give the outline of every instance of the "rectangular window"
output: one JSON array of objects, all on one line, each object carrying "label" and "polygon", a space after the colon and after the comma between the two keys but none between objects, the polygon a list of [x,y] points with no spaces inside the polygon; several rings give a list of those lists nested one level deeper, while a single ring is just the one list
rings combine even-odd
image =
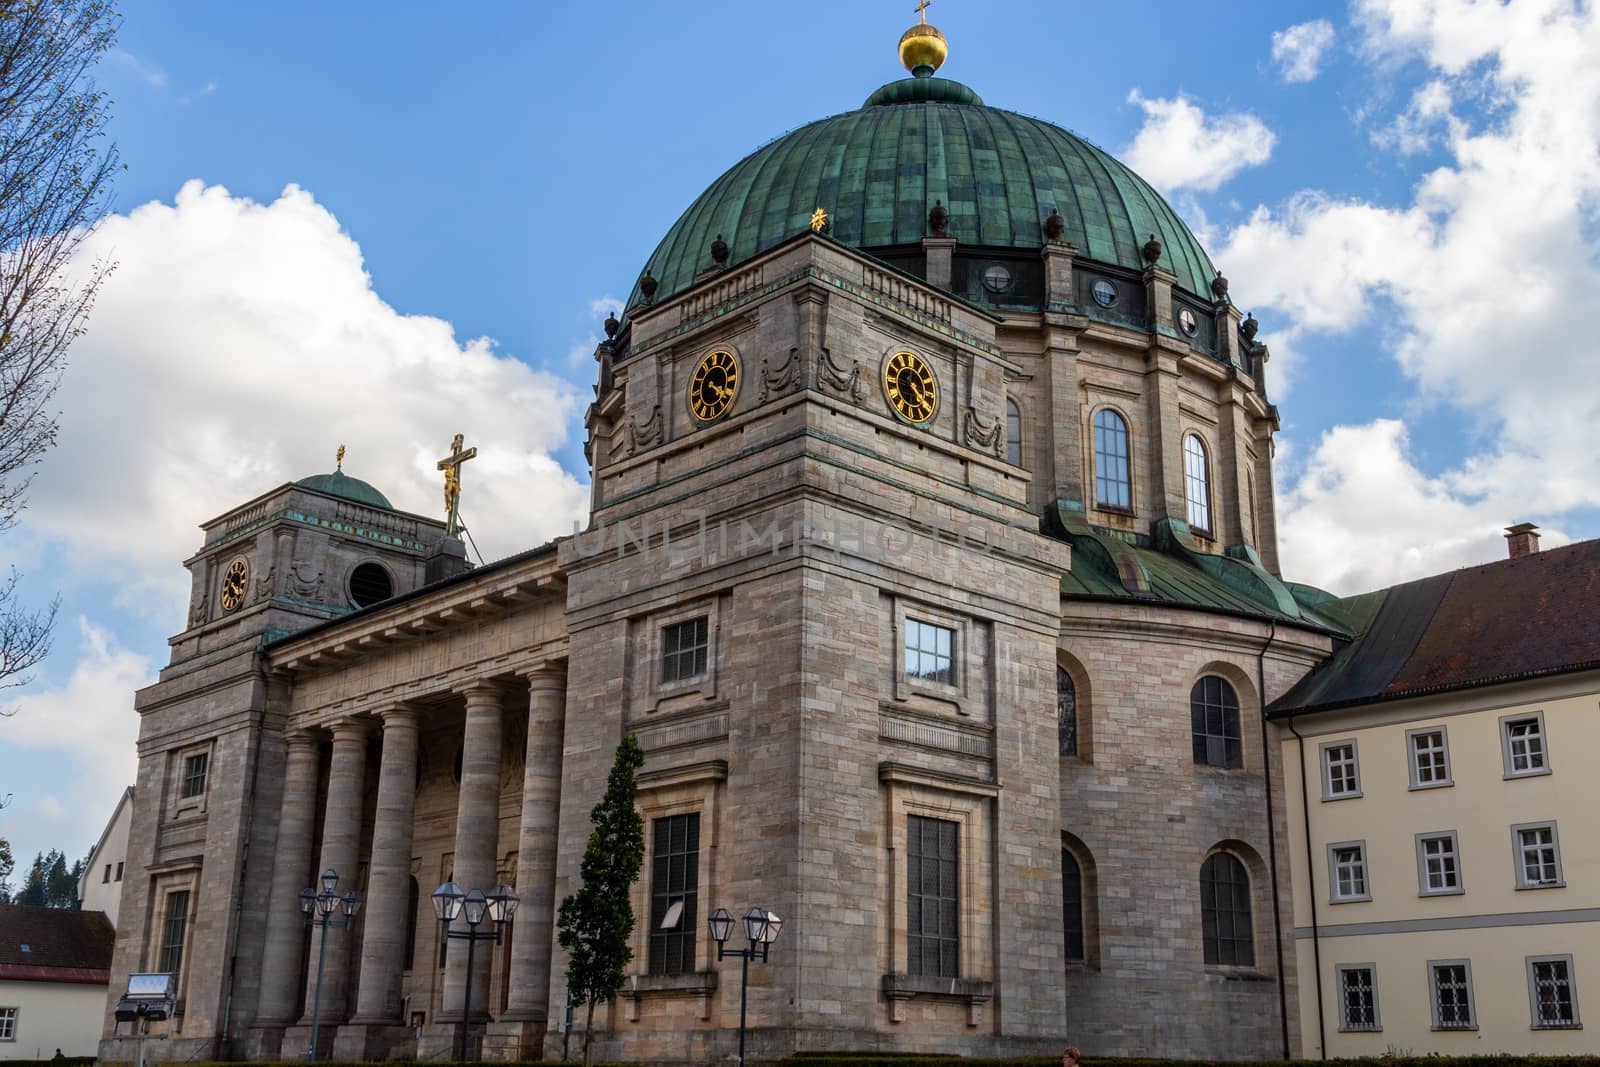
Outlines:
[{"label": "rectangular window", "polygon": [[1519,824],[1512,827],[1513,841],[1516,854],[1517,887],[1524,889],[1559,887],[1564,886],[1556,822]]},{"label": "rectangular window", "polygon": [[157,971],[177,975],[182,962],[190,897],[189,891],[170,891],[166,896],[161,946],[158,956]]},{"label": "rectangular window", "polygon": [[208,764],[208,753],[202,752],[185,757],[181,782],[180,799],[187,799],[201,796],[205,793]]},{"label": "rectangular window", "polygon": [[703,616],[664,627],[662,631],[662,660],[661,683],[666,684],[694,678],[706,673],[708,657],[708,617]]},{"label": "rectangular window", "polygon": [[1330,886],[1333,903],[1371,900],[1365,858],[1365,845],[1363,841],[1335,843],[1329,846]]},{"label": "rectangular window", "polygon": [[1453,831],[1416,834],[1416,845],[1419,870],[1419,893],[1423,895],[1436,895],[1455,894],[1463,892],[1459,866],[1457,834]]},{"label": "rectangular window", "polygon": [[1527,961],[1532,1029],[1581,1027],[1572,970],[1572,956],[1527,957]]},{"label": "rectangular window", "polygon": [[907,831],[908,845],[908,973],[913,976],[955,978],[960,976],[959,943],[958,841],[959,823],[914,815],[908,817]]},{"label": "rectangular window", "polygon": [[1338,965],[1338,973],[1340,1000],[1340,1031],[1380,1031],[1381,1027],[1379,1018],[1374,965],[1370,964]]},{"label": "rectangular window", "polygon": [[1472,992],[1470,962],[1466,960],[1445,960],[1429,962],[1433,1023],[1435,1030],[1471,1030],[1477,1028]]},{"label": "rectangular window", "polygon": [[1327,800],[1357,797],[1361,795],[1360,789],[1356,747],[1354,740],[1322,744],[1321,749],[1323,760],[1323,798]]},{"label": "rectangular window", "polygon": [[953,652],[955,634],[953,629],[924,622],[908,617],[905,621],[904,670],[907,677],[953,686],[956,681]]},{"label": "rectangular window", "polygon": [[1504,773],[1506,778],[1546,774],[1550,772],[1542,712],[1536,712],[1531,715],[1506,717],[1500,720],[1502,739]]},{"label": "rectangular window", "polygon": [[697,901],[699,828],[699,813],[688,813],[653,820],[648,973],[659,975],[692,973],[695,968],[695,935],[698,923]]},{"label": "rectangular window", "polygon": [[112,868],[111,864],[106,864],[104,870],[102,882],[108,885],[111,879]]},{"label": "rectangular window", "polygon": [[1410,756],[1411,789],[1439,788],[1453,784],[1450,771],[1446,732],[1443,727],[1407,731],[1407,736]]},{"label": "rectangular window", "polygon": [[18,1007],[0,1007],[0,1041],[15,1041],[18,1012]]},{"label": "rectangular window", "polygon": [[114,880],[119,882],[123,879],[124,869],[124,862],[120,861],[116,863],[115,877]]}]

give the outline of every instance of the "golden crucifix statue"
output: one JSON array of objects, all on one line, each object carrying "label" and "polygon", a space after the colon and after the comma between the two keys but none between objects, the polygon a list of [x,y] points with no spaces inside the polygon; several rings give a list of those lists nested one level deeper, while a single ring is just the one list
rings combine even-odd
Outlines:
[{"label": "golden crucifix statue", "polygon": [[336,456],[336,471],[342,471],[342,461],[346,453],[346,449],[344,444],[340,444],[337,449]]},{"label": "golden crucifix statue", "polygon": [[438,461],[437,469],[445,473],[444,495],[447,511],[446,536],[454,537],[459,530],[460,465],[476,456],[476,446],[463,450],[463,435],[458,433],[453,438],[450,455]]},{"label": "golden crucifix statue", "polygon": [[925,10],[930,6],[932,0],[922,0],[914,10],[918,13],[922,24],[926,24]]}]

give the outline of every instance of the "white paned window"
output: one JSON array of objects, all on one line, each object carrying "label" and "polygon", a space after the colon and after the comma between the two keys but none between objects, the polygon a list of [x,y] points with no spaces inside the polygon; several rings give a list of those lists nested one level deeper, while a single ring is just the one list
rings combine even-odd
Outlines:
[{"label": "white paned window", "polygon": [[1345,842],[1329,846],[1330,878],[1333,902],[1369,900],[1370,896],[1364,842]]},{"label": "white paned window", "polygon": [[940,626],[907,617],[905,625],[904,668],[906,677],[954,686],[956,681],[953,654],[955,633],[951,628]]},{"label": "white paned window", "polygon": [[1360,789],[1356,747],[1354,741],[1343,741],[1322,745],[1324,772],[1324,799],[1340,799],[1360,795]]},{"label": "white paned window", "polygon": [[1411,788],[1428,788],[1452,785],[1445,729],[1441,727],[1410,731],[1407,735],[1410,749]]},{"label": "white paned window", "polygon": [[1501,720],[1504,769],[1506,777],[1544,774],[1549,772],[1543,717],[1541,712],[1530,716],[1513,716]]},{"label": "white paned window", "polygon": [[1209,465],[1205,447],[1199,436],[1191,433],[1184,437],[1185,484],[1188,524],[1194,529],[1207,532],[1211,530],[1209,503]]},{"label": "white paned window", "polygon": [[1536,1029],[1551,1028],[1576,1028],[1580,1027],[1571,956],[1529,957],[1527,963],[1532,1027]]},{"label": "white paned window", "polygon": [[1375,974],[1375,967],[1369,964],[1339,965],[1340,1029],[1348,1031],[1376,1031],[1381,1029],[1379,1020]]},{"label": "white paned window", "polygon": [[1556,823],[1548,822],[1514,826],[1512,830],[1516,851],[1518,888],[1546,888],[1563,886],[1563,882]]},{"label": "white paned window", "polygon": [[1465,960],[1432,961],[1429,966],[1430,973],[1433,1027],[1440,1030],[1469,1030],[1477,1028],[1472,992],[1470,962]]},{"label": "white paned window", "polygon": [[1419,869],[1419,891],[1424,895],[1458,893],[1462,890],[1456,834],[1452,831],[1418,835],[1417,842]]},{"label": "white paned window", "polygon": [[0,1007],[0,1041],[15,1041],[18,1012],[18,1007]]}]

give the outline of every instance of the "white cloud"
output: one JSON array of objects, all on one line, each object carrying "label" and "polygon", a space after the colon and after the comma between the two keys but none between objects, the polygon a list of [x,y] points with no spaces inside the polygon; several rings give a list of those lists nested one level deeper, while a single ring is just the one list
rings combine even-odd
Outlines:
[{"label": "white cloud", "polygon": [[148,85],[154,88],[165,88],[168,84],[168,78],[164,71],[123,49],[114,49],[111,53],[112,58],[129,69]]},{"label": "white cloud", "polygon": [[1374,131],[1372,135],[1373,143],[1379,147],[1396,151],[1403,155],[1415,154],[1430,147],[1440,135],[1444,126],[1460,133],[1460,124],[1451,120],[1452,92],[1450,84],[1443,79],[1432,79],[1414,91],[1406,108],[1387,125]]},{"label": "white cloud", "polygon": [[1324,54],[1334,40],[1335,32],[1331,23],[1325,18],[1298,24],[1272,34],[1271,54],[1274,62],[1278,64],[1282,81],[1289,83],[1309,82],[1318,76]]},{"label": "white cloud", "polygon": [[1243,112],[1211,117],[1183,94],[1171,99],[1147,99],[1135,89],[1127,98],[1146,112],[1143,124],[1121,157],[1134,171],[1165,192],[1188,188],[1211,192],[1243,169],[1263,163],[1270,157],[1276,137],[1257,117]]},{"label": "white cloud", "polygon": [[84,336],[75,346],[58,400],[62,411],[60,442],[35,481],[29,528],[57,542],[72,570],[113,580],[125,602],[154,613],[169,630],[177,630],[186,604],[187,576],[179,564],[200,546],[196,525],[286,481],[332,470],[336,446],[348,445],[345,473],[372,482],[402,510],[437,514],[440,478],[433,464],[460,431],[480,452],[465,470],[462,510],[485,557],[493,559],[568,531],[587,505],[587,489],[553,460],[582,408],[576,387],[498,352],[490,339],[458,340],[447,321],[396,312],[373,290],[357,243],[309,193],[291,185],[272,203],[260,204],[194,180],[183,187],[173,204],[152,202],[109,220],[85,243],[84,256],[117,259]]},{"label": "white cloud", "polygon": [[[1593,223],[1600,192],[1600,14],[1566,0],[1536,0],[1510,5],[1457,0],[1360,0],[1357,13],[1368,61],[1389,65],[1421,64],[1429,79],[1412,97],[1391,141],[1396,151],[1414,150],[1417,137],[1438,139],[1449,159],[1418,182],[1408,203],[1386,205],[1304,192],[1277,210],[1259,209],[1231,235],[1219,254],[1238,292],[1285,315],[1300,330],[1344,335],[1358,329],[1377,332],[1425,401],[1453,405],[1478,450],[1435,479],[1422,476],[1397,425],[1383,422],[1334,430],[1282,498],[1286,573],[1305,580],[1339,586],[1411,576],[1504,552],[1491,535],[1515,520],[1549,521],[1580,507],[1600,506],[1600,485],[1592,476],[1600,460],[1600,391],[1592,386],[1593,308],[1600,305],[1600,232]],[[1353,574],[1345,557],[1400,560],[1390,574]],[[1476,113],[1463,113],[1457,101],[1478,99]]]},{"label": "white cloud", "polygon": [[28,691],[10,701],[12,715],[0,721],[0,746],[16,763],[10,779],[29,783],[21,762],[45,755],[66,755],[72,768],[70,781],[52,784],[66,791],[72,802],[64,804],[53,792],[28,793],[25,788],[6,787],[15,793],[5,829],[20,865],[36,852],[60,847],[72,862],[93,846],[123,789],[134,782],[137,767],[136,744],[139,723],[133,708],[133,691],[155,679],[151,661],[122,647],[110,633],[81,616],[77,621],[79,653],[70,676],[60,685]]}]

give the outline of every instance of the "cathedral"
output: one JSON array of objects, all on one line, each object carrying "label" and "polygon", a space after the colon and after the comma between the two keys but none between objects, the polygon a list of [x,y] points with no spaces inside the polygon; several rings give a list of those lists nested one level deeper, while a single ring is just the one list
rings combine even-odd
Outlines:
[{"label": "cathedral", "polygon": [[[1320,592],[1282,579],[1276,549],[1269,355],[1204,249],[1162,196],[1116,159],[1057,125],[987,104],[973,87],[938,76],[947,42],[924,21],[900,39],[907,76],[874,90],[859,109],[804,125],[733,164],[667,230],[598,347],[595,395],[585,419],[593,501],[581,532],[486,565],[468,565],[454,512],[472,450],[459,438],[444,461],[445,520],[397,511],[380,490],[339,469],[277,487],[203,524],[186,624],[158,681],[138,694],[139,766],[111,988],[147,971],[176,976],[163,1060],[452,1058],[527,1059],[560,1054],[568,1004],[554,913],[579,884],[579,864],[618,741],[632,733],[646,753],[636,792],[647,852],[633,895],[633,956],[621,994],[594,1015],[598,1059],[706,1063],[734,1053],[742,1008],[739,963],[720,959],[707,917],[757,906],[783,917],[782,934],[748,970],[748,1050],[759,1061],[809,1049],[1018,1053],[1276,1058],[1302,1051],[1281,745],[1263,711],[1349,637]],[[430,899],[441,884],[517,895],[511,921],[482,923],[480,943],[444,935]],[[349,921],[308,926],[299,896],[329,873],[362,904]],[[135,1040],[108,1008],[101,1059],[134,1061]]]}]

